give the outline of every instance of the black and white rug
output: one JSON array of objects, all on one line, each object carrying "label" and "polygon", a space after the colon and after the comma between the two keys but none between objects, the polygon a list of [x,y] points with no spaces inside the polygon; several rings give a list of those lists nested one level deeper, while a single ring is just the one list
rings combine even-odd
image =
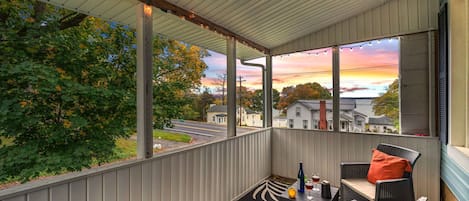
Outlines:
[{"label": "black and white rug", "polygon": [[241,201],[285,201],[289,199],[286,199],[280,197],[280,196],[283,192],[287,191],[288,187],[294,182],[290,179],[283,178],[277,177],[272,177],[265,180],[258,186],[254,189],[238,200]]}]

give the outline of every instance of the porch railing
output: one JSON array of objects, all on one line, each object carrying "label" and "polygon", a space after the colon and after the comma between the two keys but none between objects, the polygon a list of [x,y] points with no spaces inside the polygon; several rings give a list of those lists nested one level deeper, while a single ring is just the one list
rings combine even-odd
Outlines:
[{"label": "porch railing", "polygon": [[330,180],[333,185],[338,185],[340,176],[339,165],[341,161],[369,161],[371,156],[371,149],[376,147],[377,143],[385,142],[411,148],[421,152],[422,156],[416,164],[414,172],[414,181],[416,196],[426,196],[431,200],[439,200],[440,192],[440,144],[437,138],[393,135],[323,132],[318,131],[274,128],[255,131],[244,135],[186,148],[158,155],[148,160],[131,161],[116,165],[102,168],[98,168],[26,184],[0,191],[0,201],[102,201],[114,201],[169,200],[209,200],[218,201],[231,200],[252,187],[263,179],[273,174],[292,178],[296,178],[298,162],[303,159],[305,171],[308,175],[316,172],[324,179]]},{"label": "porch railing", "polygon": [[201,145],[186,148],[158,155],[150,159],[126,162],[122,164],[101,168],[91,169],[78,173],[74,173],[42,181],[37,181],[0,191],[0,201],[7,201],[132,201],[157,201],[161,200],[168,201],[186,200],[197,201],[213,201],[230,200],[265,178],[271,175],[271,128],[256,131],[228,139],[221,140]]},{"label": "porch railing", "polygon": [[439,200],[440,192],[440,144],[438,138],[397,135],[368,134],[360,133],[347,133],[327,132],[293,129],[282,129],[274,128],[272,135],[272,174],[288,177],[295,178],[298,170],[298,163],[301,159],[304,164],[305,172],[308,176],[314,172],[319,174],[322,179],[330,180],[333,185],[338,186],[340,178],[340,161],[370,161],[371,157],[371,150],[377,146],[381,142],[393,144],[414,149],[423,154],[417,162],[413,174],[416,197],[425,196],[432,200]]}]

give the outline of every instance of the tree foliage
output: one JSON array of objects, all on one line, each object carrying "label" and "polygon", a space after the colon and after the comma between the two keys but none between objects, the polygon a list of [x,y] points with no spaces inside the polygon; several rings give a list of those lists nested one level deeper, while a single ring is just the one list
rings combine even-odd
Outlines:
[{"label": "tree foliage", "polygon": [[[263,110],[263,104],[264,100],[263,93],[262,89],[257,89],[259,90],[255,90],[252,94],[251,100],[251,104],[249,107],[251,110],[259,112]],[[273,108],[277,108],[278,103],[280,99],[280,94],[277,89],[272,89],[272,96]]]},{"label": "tree foliage", "polygon": [[191,100],[191,104],[184,108],[184,119],[203,121],[206,121],[206,112],[210,105],[211,104],[215,103],[215,98],[210,92],[208,88],[205,88],[203,92],[199,94],[194,93],[190,94],[186,98]]},{"label": "tree foliage", "polygon": [[333,97],[331,95],[327,88],[321,86],[319,83],[314,82],[312,83],[299,84],[295,86],[291,86],[283,88],[281,94],[279,102],[277,108],[281,110],[285,110],[288,106],[289,105],[298,100],[304,100],[325,99],[329,99]]},{"label": "tree foliage", "polygon": [[375,114],[380,115],[384,115],[393,120],[394,124],[397,126],[399,119],[399,80],[397,79],[392,82],[394,83],[389,85],[387,91],[379,97],[373,100],[373,110]]},{"label": "tree foliage", "polygon": [[[79,170],[92,164],[106,162],[112,158],[116,140],[128,136],[135,131],[136,107],[136,67],[135,33],[129,28],[53,7],[37,1],[3,1],[0,5],[0,83],[0,137],[13,140],[12,144],[0,147],[0,181],[17,180],[27,181],[44,173],[56,173]],[[188,103],[182,98],[199,84],[206,66],[200,58],[206,55],[206,50],[162,38],[154,38],[154,97],[155,128],[170,124],[169,119],[182,116],[183,106]]]},{"label": "tree foliage", "polygon": [[194,46],[187,45],[182,43],[171,40],[155,39],[153,45],[154,50],[153,61],[153,78],[154,82],[153,95],[154,128],[162,129],[166,126],[171,126],[171,119],[180,118],[184,116],[185,109],[191,104],[191,100],[186,97],[194,90],[199,87],[201,83],[201,79],[204,75],[203,73],[208,66],[200,59],[208,55],[207,51]]}]

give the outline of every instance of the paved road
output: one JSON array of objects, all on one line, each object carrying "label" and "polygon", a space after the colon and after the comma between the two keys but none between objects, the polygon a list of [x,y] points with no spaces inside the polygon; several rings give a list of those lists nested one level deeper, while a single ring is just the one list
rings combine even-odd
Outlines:
[{"label": "paved road", "polygon": [[[185,120],[183,121],[177,120],[173,120],[174,128],[165,128],[165,130],[177,132],[184,133],[188,134],[198,139],[208,140],[222,138],[226,138],[227,128],[226,130],[226,125],[222,125],[212,124],[204,122],[189,121]],[[259,129],[260,128],[248,127],[237,127],[237,133],[240,134]]]}]

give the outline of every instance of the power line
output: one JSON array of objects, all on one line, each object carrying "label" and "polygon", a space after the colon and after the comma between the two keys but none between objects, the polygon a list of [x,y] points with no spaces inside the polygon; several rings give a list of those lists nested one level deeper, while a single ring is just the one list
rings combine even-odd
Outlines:
[{"label": "power line", "polygon": [[239,118],[240,116],[239,126],[242,126],[242,109],[241,111],[242,105],[242,82],[245,81],[247,81],[242,79],[244,77],[240,76],[239,77]]}]

